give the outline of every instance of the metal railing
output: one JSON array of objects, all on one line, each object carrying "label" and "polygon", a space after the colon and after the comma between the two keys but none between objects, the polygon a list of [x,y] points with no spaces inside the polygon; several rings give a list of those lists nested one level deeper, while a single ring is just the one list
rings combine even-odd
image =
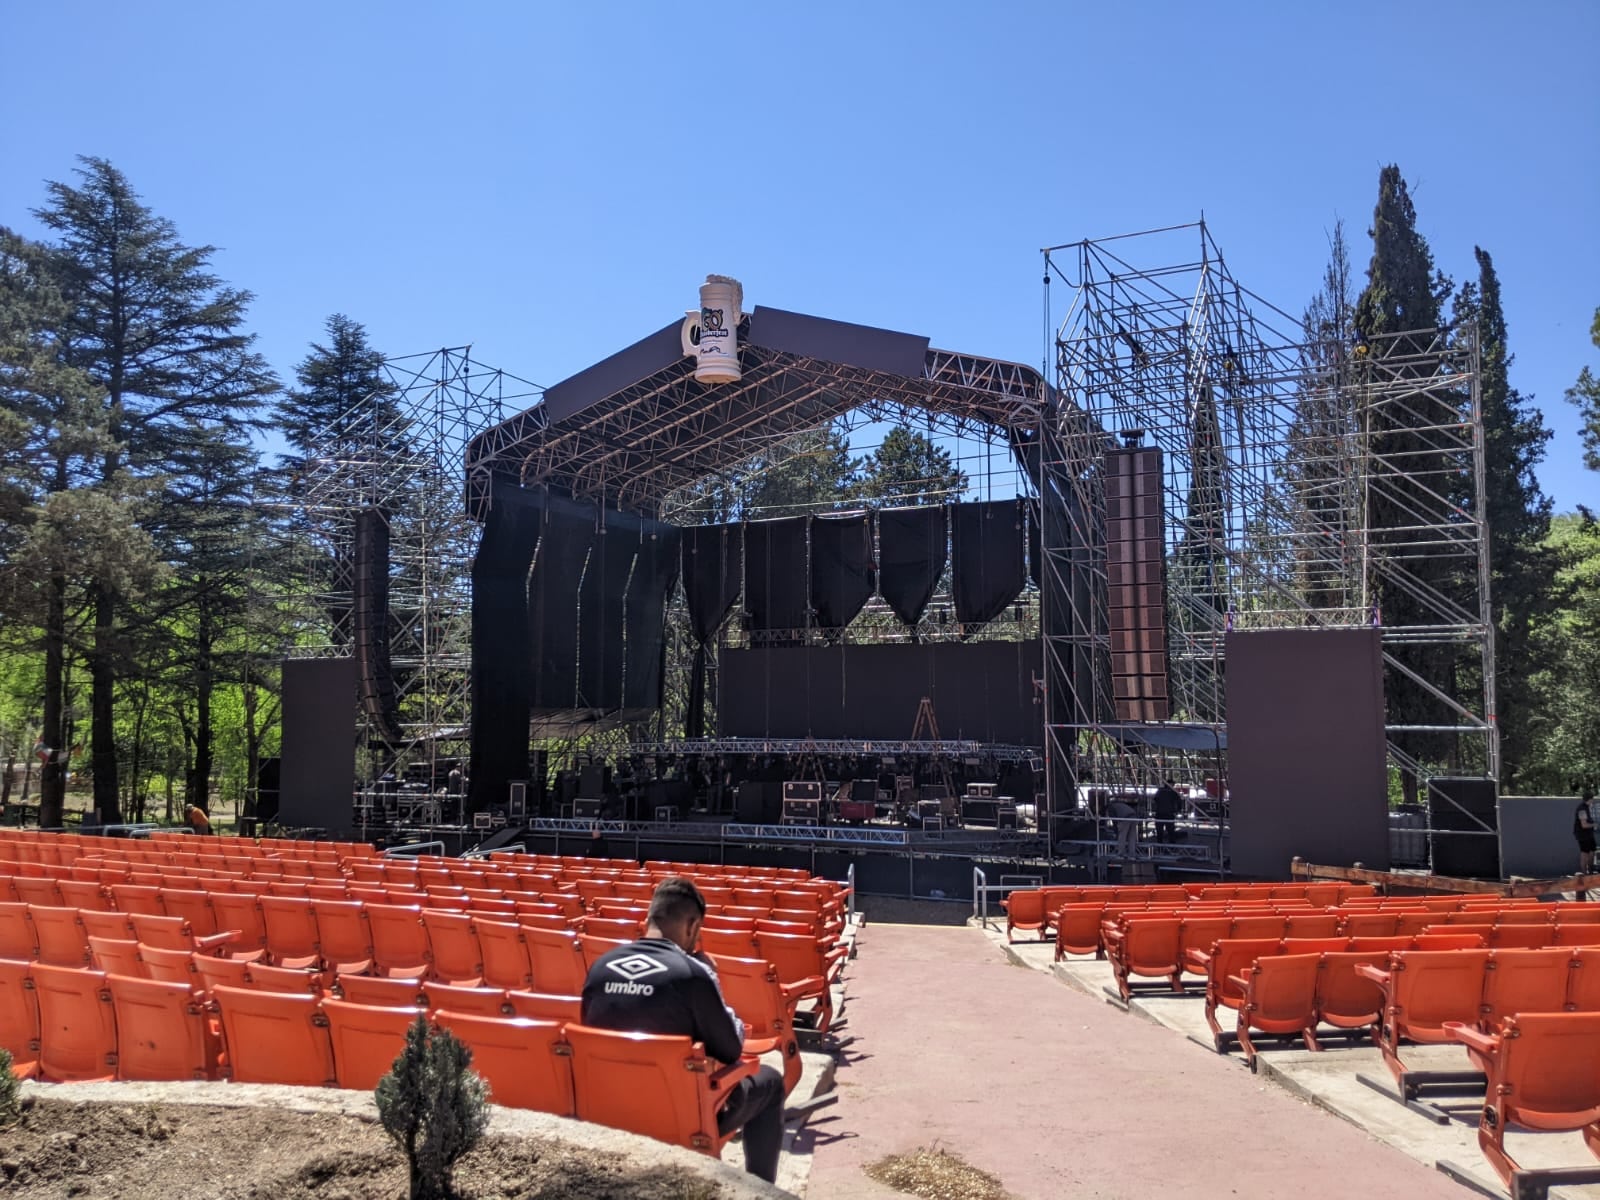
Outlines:
[{"label": "metal railing", "polygon": [[385,849],[381,855],[385,857],[414,857],[437,848],[437,853],[444,857],[446,850],[445,842],[438,840],[424,842],[415,843]]}]

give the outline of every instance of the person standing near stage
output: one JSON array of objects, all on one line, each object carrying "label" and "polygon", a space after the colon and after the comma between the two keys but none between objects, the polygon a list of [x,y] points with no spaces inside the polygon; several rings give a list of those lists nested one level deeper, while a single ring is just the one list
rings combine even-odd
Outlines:
[{"label": "person standing near stage", "polygon": [[[1574,814],[1573,831],[1579,850],[1579,873],[1589,875],[1593,870],[1596,847],[1596,828],[1595,815],[1592,807],[1593,789],[1586,786],[1582,791],[1581,798]],[[1576,897],[1581,900],[1588,898],[1586,891],[1580,890]]]},{"label": "person standing near stage", "polygon": [[185,811],[185,822],[195,835],[209,835],[212,831],[209,818],[205,811],[193,804],[189,804]]},{"label": "person standing near stage", "polygon": [[1182,804],[1182,797],[1176,789],[1171,778],[1166,778],[1155,793],[1152,800],[1155,834],[1155,843],[1160,844],[1172,844],[1175,834],[1175,820]]},{"label": "person standing near stage", "polygon": [[[664,880],[652,895],[645,937],[601,955],[589,971],[582,990],[581,1018],[584,1025],[617,1031],[684,1036],[704,1044],[707,1055],[728,1066],[743,1056],[744,1025],[724,1002],[711,961],[695,950],[706,909],[704,898],[691,880],[679,877]],[[764,1064],[754,1076],[740,1080],[718,1115],[719,1132],[726,1134],[742,1129],[746,1171],[772,1183],[776,1178],[783,1133],[784,1082],[781,1073]]]}]

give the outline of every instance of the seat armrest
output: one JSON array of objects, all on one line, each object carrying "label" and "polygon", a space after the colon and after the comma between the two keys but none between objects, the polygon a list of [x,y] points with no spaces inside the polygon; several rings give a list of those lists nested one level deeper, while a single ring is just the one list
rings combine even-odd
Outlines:
[{"label": "seat armrest", "polygon": [[1390,972],[1384,970],[1369,963],[1359,963],[1355,965],[1356,973],[1366,978],[1385,986],[1390,982]]},{"label": "seat armrest", "polygon": [[1185,951],[1185,961],[1193,965],[1198,973],[1209,973],[1208,969],[1213,957],[1208,951],[1190,948]]},{"label": "seat armrest", "polygon": [[1497,1050],[1500,1040],[1498,1036],[1486,1034],[1461,1022],[1449,1021],[1443,1023],[1442,1028],[1451,1039],[1487,1056],[1492,1056]]},{"label": "seat armrest", "polygon": [[759,1071],[761,1064],[758,1057],[742,1057],[739,1061],[710,1072],[707,1078],[712,1092],[719,1095],[726,1095],[742,1079],[754,1076]]},{"label": "seat armrest", "polygon": [[1236,974],[1228,977],[1228,982],[1238,987],[1242,992],[1248,990],[1249,984],[1249,976]]},{"label": "seat armrest", "polygon": [[780,985],[785,1001],[791,1006],[800,999],[810,995],[820,994],[825,988],[824,980],[819,976],[808,976],[796,981]]},{"label": "seat armrest", "polygon": [[242,930],[226,930],[215,934],[194,938],[194,947],[196,952],[211,953],[223,947],[239,940],[242,935]]}]

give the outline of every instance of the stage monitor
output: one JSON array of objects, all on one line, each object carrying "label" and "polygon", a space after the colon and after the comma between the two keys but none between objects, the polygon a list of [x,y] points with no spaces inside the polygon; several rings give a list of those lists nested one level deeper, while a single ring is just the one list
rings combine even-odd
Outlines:
[{"label": "stage monitor", "polygon": [[1285,879],[1295,855],[1316,864],[1388,869],[1390,856],[1380,630],[1362,627],[1342,629],[1290,629],[1235,632],[1226,635],[1227,703],[1231,868],[1241,878]]},{"label": "stage monitor", "polygon": [[319,828],[338,836],[350,835],[354,826],[354,776],[358,674],[354,657],[321,659],[286,659],[282,665],[282,721],[281,786],[278,819],[285,826]]}]

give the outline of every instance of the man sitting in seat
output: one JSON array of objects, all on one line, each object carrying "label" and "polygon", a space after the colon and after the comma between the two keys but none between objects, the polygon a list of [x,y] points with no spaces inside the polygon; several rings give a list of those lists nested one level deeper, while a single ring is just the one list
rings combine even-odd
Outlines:
[{"label": "man sitting in seat", "polygon": [[[705,901],[692,880],[673,877],[662,882],[654,891],[644,938],[606,953],[589,969],[582,993],[582,1024],[604,1029],[689,1037],[704,1044],[708,1056],[728,1066],[742,1058],[744,1025],[724,1003],[715,972],[706,958],[694,952],[706,909]],[[742,1129],[746,1170],[769,1182],[775,1181],[782,1139],[783,1077],[776,1069],[764,1065],[755,1076],[741,1080],[718,1116],[720,1134]],[[654,970],[641,971],[641,957],[657,964]]]}]

